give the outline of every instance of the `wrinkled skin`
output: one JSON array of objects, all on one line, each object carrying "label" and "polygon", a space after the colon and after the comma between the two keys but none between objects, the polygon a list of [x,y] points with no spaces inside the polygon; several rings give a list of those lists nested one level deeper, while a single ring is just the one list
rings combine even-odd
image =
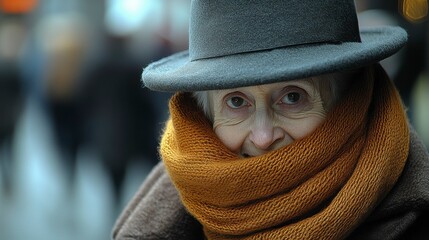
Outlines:
[{"label": "wrinkled skin", "polygon": [[317,84],[321,81],[316,81],[309,79],[291,81],[231,89],[210,91],[208,96],[213,118],[213,127],[215,132],[221,141],[232,151],[243,157],[250,157],[264,154],[269,151],[275,150],[287,145],[298,139],[303,138],[313,132],[326,118],[327,110],[321,96],[329,96],[329,94],[322,94],[330,91],[325,84]]}]

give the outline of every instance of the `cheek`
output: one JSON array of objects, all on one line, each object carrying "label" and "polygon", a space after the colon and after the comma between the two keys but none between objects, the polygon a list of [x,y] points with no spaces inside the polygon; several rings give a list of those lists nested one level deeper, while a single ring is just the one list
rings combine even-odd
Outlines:
[{"label": "cheek", "polygon": [[246,135],[244,130],[243,132],[239,127],[235,126],[217,126],[214,131],[223,144],[230,150],[235,153],[240,153]]},{"label": "cheek", "polygon": [[326,117],[318,116],[312,116],[298,120],[292,120],[288,121],[288,124],[283,126],[285,130],[292,138],[296,140],[301,139],[309,135],[320,125],[324,122],[325,118]]}]

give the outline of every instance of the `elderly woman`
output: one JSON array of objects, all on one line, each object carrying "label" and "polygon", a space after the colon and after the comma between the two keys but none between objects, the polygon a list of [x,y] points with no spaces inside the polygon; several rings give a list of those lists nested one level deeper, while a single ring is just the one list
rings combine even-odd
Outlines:
[{"label": "elderly woman", "polygon": [[189,51],[176,54],[149,65],[143,72],[144,85],[154,90],[177,92],[170,101],[170,115],[160,145],[161,162],[153,171],[117,221],[112,235],[116,239],[421,239],[428,237],[429,185],[429,158],[424,147],[408,124],[400,97],[378,61],[393,54],[406,42],[406,33],[398,27],[384,27],[359,30],[353,0],[249,1],[244,0],[226,1],[193,0],[191,4],[190,41]]}]

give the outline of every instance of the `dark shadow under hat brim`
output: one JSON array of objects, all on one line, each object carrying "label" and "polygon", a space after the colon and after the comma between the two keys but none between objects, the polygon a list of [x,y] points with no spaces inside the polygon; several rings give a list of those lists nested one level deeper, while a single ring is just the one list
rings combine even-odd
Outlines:
[{"label": "dark shadow under hat brim", "polygon": [[401,27],[379,27],[377,28],[362,28],[360,32],[361,36],[361,42],[351,42],[334,44],[328,43],[300,45],[261,51],[251,52],[211,58],[189,61],[188,51],[178,53],[153,63],[144,69],[142,76],[144,86],[157,91],[196,91],[232,88],[265,84],[308,77],[365,66],[379,61],[390,56],[399,50],[407,42],[407,33]]}]

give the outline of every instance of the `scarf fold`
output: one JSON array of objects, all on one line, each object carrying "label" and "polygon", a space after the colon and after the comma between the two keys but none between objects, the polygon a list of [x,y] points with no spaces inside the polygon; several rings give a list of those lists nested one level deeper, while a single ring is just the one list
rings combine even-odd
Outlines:
[{"label": "scarf fold", "polygon": [[329,114],[326,120],[312,134],[289,145],[263,155],[250,158],[241,158],[227,149],[215,135],[212,126],[189,93],[177,93],[170,101],[170,117],[161,141],[160,152],[167,170],[186,208],[203,226],[207,239],[339,239],[344,238],[357,227],[390,190],[400,176],[407,158],[409,146],[409,132],[406,118],[399,95],[381,67],[376,64],[374,77],[366,76],[355,80],[350,90],[341,101]]}]

